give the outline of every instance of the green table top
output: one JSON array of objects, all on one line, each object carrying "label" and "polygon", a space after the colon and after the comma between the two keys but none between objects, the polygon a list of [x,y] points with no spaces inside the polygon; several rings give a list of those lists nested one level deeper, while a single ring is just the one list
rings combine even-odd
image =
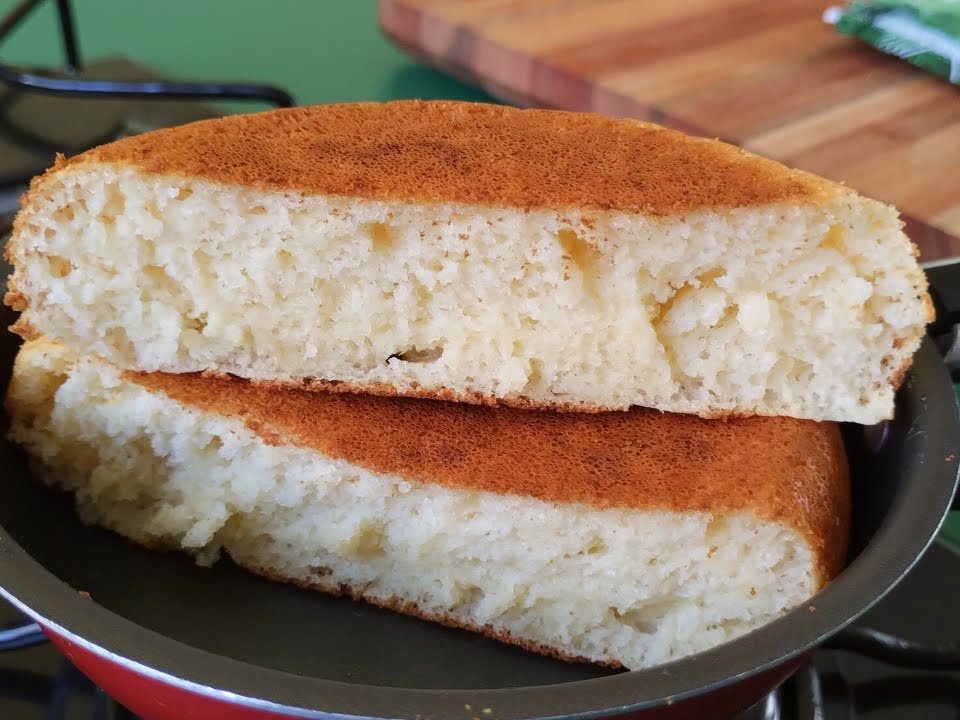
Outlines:
[{"label": "green table top", "polygon": [[[491,100],[486,94],[416,62],[396,49],[378,30],[375,0],[165,0],[156,3],[143,0],[99,0],[73,3],[81,54],[88,59],[120,53],[174,79],[190,80],[240,81],[278,84],[293,94],[299,104],[343,101],[380,100],[410,97]],[[62,63],[55,3],[47,0],[3,44],[0,54],[5,62],[52,67]],[[10,8],[16,0],[0,0],[0,15]]]},{"label": "green table top", "polygon": [[[259,82],[280,85],[292,93],[300,104],[414,97],[493,101],[488,95],[414,61],[397,50],[378,30],[375,0],[166,0],[157,3],[144,0],[98,0],[74,4],[81,53],[87,59],[120,53],[175,79]],[[46,2],[4,43],[0,53],[6,62],[28,65],[55,66],[62,62],[54,2]],[[953,513],[942,536],[960,551],[960,513]],[[0,15],[13,5],[14,0],[0,0]],[[231,105],[231,110],[253,109],[257,106]]]}]

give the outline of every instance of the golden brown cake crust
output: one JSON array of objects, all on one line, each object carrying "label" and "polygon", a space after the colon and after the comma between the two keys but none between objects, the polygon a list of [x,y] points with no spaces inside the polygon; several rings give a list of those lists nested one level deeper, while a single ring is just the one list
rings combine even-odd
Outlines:
[{"label": "golden brown cake crust", "polygon": [[804,203],[845,190],[840,186],[720,142],[698,138],[637,120],[615,120],[599,115],[447,101],[400,101],[313,106],[207,120],[130,137],[57,163],[50,172],[82,163],[101,162],[135,165],[140,171],[278,191],[288,191],[386,201],[448,202],[507,207],[619,211],[664,216],[708,209],[753,206],[779,202]]},{"label": "golden brown cake crust", "polygon": [[293,444],[382,473],[455,488],[527,496],[550,502],[669,511],[726,513],[744,511],[792,526],[812,546],[822,581],[833,577],[842,567],[849,521],[849,480],[843,445],[836,425],[781,417],[710,420],[640,408],[614,413],[553,413],[423,400],[271,388],[235,378],[188,374],[138,373],[127,371],[123,376],[149,390],[161,392],[178,402],[224,416],[239,418],[269,444]]}]

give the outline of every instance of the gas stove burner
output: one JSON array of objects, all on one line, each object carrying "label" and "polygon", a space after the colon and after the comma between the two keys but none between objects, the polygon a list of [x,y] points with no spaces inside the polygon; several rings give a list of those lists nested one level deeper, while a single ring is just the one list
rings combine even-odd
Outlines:
[{"label": "gas stove burner", "polygon": [[[216,107],[197,101],[245,100],[262,102],[278,106],[293,106],[294,99],[283,89],[261,84],[174,82],[162,78],[124,58],[110,58],[85,64],[81,61],[69,0],[57,0],[65,65],[61,70],[39,70],[20,68],[0,62],[0,228],[2,232],[27,182],[52,164],[56,153],[71,155],[127,135],[220,115]],[[43,0],[22,0],[0,20],[0,42],[39,4]]]},{"label": "gas stove burner", "polygon": [[[107,97],[161,98],[165,99],[206,98],[261,101],[284,107],[294,106],[294,100],[289,93],[272,85],[207,82],[172,82],[164,80],[142,81],[85,78],[78,75],[82,67],[73,20],[72,9],[69,0],[57,0],[58,15],[68,74],[31,71],[0,63],[0,80],[13,87],[40,92],[89,95]],[[44,0],[21,0],[0,21],[0,42],[23,20]]]},{"label": "gas stove burner", "polygon": [[[16,87],[4,87],[0,82],[0,190],[10,188],[8,203],[0,202],[0,215],[14,211],[19,197],[30,178],[41,173],[52,164],[56,153],[73,155],[96,145],[149,130],[215,117],[223,113],[215,106],[207,102],[120,98],[104,98],[63,94],[43,94]],[[156,75],[124,58],[110,58],[93,62],[83,71],[83,75],[119,77],[149,83]]]},{"label": "gas stove burner", "polygon": [[[0,89],[0,144],[3,148],[0,164],[0,185],[23,182],[47,167],[57,152],[72,155],[94,146],[117,139],[123,135],[126,118],[125,109],[116,102],[105,102],[93,99],[46,96],[14,89]],[[64,116],[71,116],[72,122],[66,125],[61,121]]]}]

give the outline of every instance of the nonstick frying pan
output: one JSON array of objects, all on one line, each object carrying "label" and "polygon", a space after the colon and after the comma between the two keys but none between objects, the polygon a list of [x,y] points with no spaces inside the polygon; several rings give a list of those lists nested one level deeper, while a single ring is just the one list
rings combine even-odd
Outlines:
[{"label": "nonstick frying pan", "polygon": [[[77,665],[123,704],[147,720],[302,717],[504,720],[519,718],[588,718],[633,714],[661,718],[722,718],[748,707],[797,668],[807,652],[857,618],[897,583],[928,547],[949,508],[957,480],[960,426],[950,378],[932,341],[926,339],[898,396],[895,420],[880,426],[843,428],[852,472],[853,522],[848,565],[840,576],[809,602],[763,628],[707,652],[647,670],[620,672],[545,658],[474,635],[349,601],[266,581],[223,561],[211,569],[196,567],[188,557],[146,551],[105,530],[84,526],[75,516],[70,498],[33,482],[20,449],[0,440],[0,592],[34,620]],[[0,388],[5,389],[18,341],[6,332],[0,339]],[[14,316],[4,307],[0,325],[9,326]]]}]

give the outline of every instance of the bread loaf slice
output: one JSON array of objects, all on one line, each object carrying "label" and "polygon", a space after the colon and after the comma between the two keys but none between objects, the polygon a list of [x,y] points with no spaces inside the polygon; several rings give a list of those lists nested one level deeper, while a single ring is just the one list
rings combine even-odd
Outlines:
[{"label": "bread loaf slice", "polygon": [[146,545],[182,548],[208,563],[222,551],[255,572],[473,630],[544,653],[632,668],[646,667],[709,648],[765,624],[811,596],[838,572],[844,559],[849,513],[849,484],[842,443],[834,423],[759,417],[714,421],[641,409],[609,413],[551,413],[420,400],[272,389],[234,378],[124,372],[98,360],[80,357],[63,345],[38,341],[26,344],[17,359],[7,402],[12,421],[11,438],[28,449],[42,479],[75,492],[82,516]]},{"label": "bread loaf slice", "polygon": [[136,136],[63,161],[31,185],[7,254],[16,268],[6,302],[25,313],[16,328],[26,337],[44,333],[131,370],[177,372],[209,371],[282,384],[526,406],[592,410],[643,406],[710,417],[761,414],[873,423],[892,414],[894,394],[930,316],[925,280],[895,210],[834,184],[728,146],[641,122],[587,115],[450,102],[400,102],[311,107],[218,119]]}]

